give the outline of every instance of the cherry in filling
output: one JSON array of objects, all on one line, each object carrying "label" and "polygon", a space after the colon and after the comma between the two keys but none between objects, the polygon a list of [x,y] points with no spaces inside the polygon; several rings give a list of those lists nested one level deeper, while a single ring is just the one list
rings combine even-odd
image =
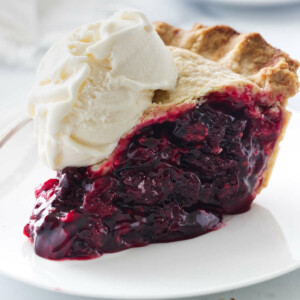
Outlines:
[{"label": "cherry in filling", "polygon": [[281,109],[263,104],[262,97],[253,98],[247,89],[240,95],[230,89],[225,93],[213,93],[205,97],[206,102],[201,105],[195,105],[171,118],[168,114],[158,122],[138,127],[126,138],[120,141],[117,153],[108,163],[109,169],[105,174],[100,172],[91,172],[91,168],[66,168],[57,174],[57,178],[49,180],[36,190],[37,202],[29,222],[24,229],[24,233],[34,241],[35,250],[38,255],[51,259],[77,258],[85,259],[99,256],[107,252],[113,252],[157,242],[167,242],[195,237],[218,228],[223,214],[232,214],[244,212],[248,210],[262,181],[267,158],[271,154],[282,127],[283,115]]}]

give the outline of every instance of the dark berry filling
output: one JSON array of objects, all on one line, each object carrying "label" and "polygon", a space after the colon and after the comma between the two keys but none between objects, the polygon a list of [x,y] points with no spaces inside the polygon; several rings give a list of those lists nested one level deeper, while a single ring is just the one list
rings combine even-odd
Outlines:
[{"label": "dark berry filling", "polygon": [[251,97],[248,90],[239,95],[229,90],[227,94],[213,93],[198,101],[207,100],[204,104],[192,107],[172,117],[167,115],[155,123],[136,128],[131,135],[121,141],[116,155],[106,165],[110,166],[106,172],[92,172],[90,168],[66,168],[58,174],[57,179],[52,179],[44,183],[36,192],[37,202],[29,222],[24,229],[24,233],[34,241],[35,250],[38,255],[51,259],[76,258],[93,258],[107,252],[113,252],[157,242],[167,242],[195,237],[218,228],[223,214],[232,214],[244,212],[248,210],[262,181],[267,159],[273,149],[282,127],[283,115],[280,109],[263,105],[262,100]]}]

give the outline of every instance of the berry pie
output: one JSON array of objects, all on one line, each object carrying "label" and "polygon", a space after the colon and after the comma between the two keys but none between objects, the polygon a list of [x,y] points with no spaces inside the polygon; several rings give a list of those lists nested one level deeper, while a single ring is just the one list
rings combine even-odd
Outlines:
[{"label": "berry pie", "polygon": [[183,30],[164,23],[155,23],[154,28],[173,56],[178,74],[176,88],[168,90],[155,90],[151,105],[133,127],[122,135],[113,151],[105,160],[88,166],[66,167],[58,171],[56,177],[47,181],[35,190],[36,203],[28,224],[24,228],[24,234],[33,241],[37,255],[50,259],[87,259],[122,250],[157,243],[176,241],[196,237],[219,228],[224,214],[236,214],[248,211],[252,202],[258,193],[267,185],[278,151],[290,114],[285,108],[288,98],[296,94],[299,85],[296,72],[299,64],[285,53],[271,46],[257,33],[241,34],[224,25],[208,27],[197,24],[190,30]]}]

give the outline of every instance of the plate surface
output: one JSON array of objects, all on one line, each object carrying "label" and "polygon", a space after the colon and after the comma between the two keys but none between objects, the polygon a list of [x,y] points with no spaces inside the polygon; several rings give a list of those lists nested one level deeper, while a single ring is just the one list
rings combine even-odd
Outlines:
[{"label": "plate surface", "polygon": [[0,253],[0,271],[11,277],[40,287],[72,294],[115,299],[153,299],[185,297],[209,294],[241,287],[263,281],[283,274],[300,267],[300,241],[299,237],[300,219],[300,170],[299,147],[300,113],[294,112],[284,140],[281,145],[281,149],[269,186],[258,196],[249,212],[227,218],[222,229],[194,239],[166,244],[157,244],[105,255],[97,259],[86,261],[65,261],[59,262],[46,260],[35,255],[32,246],[22,234],[23,228],[30,214],[34,204],[33,188],[56,173],[45,168],[38,160],[36,145],[34,141],[32,124],[26,126],[0,150],[0,238],[1,242]]}]

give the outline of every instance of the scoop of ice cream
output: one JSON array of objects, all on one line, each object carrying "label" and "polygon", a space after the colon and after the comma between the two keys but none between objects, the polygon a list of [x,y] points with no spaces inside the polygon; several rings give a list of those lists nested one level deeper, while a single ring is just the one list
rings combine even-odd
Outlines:
[{"label": "scoop of ice cream", "polygon": [[105,21],[84,25],[66,36],[51,47],[42,60],[38,68],[37,81],[28,97],[28,109],[35,122],[35,134],[38,144],[40,156],[47,166],[54,169],[62,169],[67,166],[85,166],[97,163],[108,157],[116,146],[121,136],[135,125],[144,112],[152,105],[153,94],[155,89],[168,90],[175,88],[177,77],[177,73],[175,64],[172,54],[159,37],[143,13],[136,10],[122,10]]}]

